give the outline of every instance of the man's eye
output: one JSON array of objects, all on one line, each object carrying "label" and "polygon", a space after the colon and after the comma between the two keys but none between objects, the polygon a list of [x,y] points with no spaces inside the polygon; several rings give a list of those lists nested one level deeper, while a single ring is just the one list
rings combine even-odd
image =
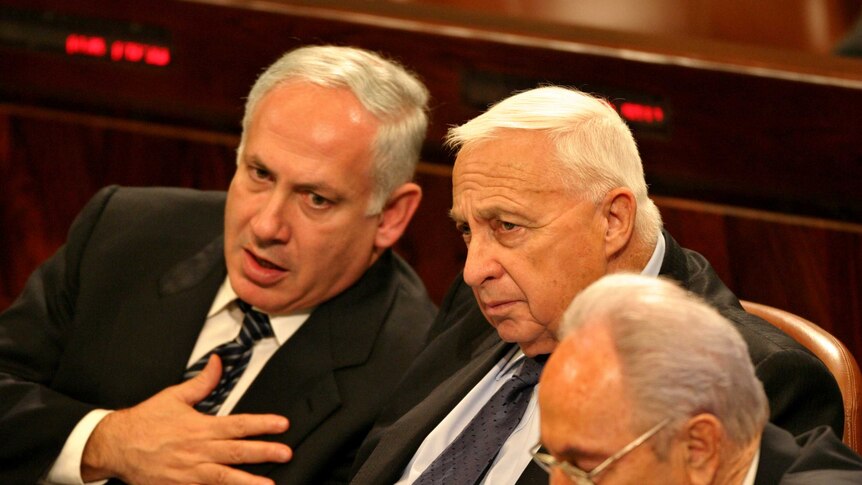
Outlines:
[{"label": "man's eye", "polygon": [[500,228],[504,230],[505,231],[511,231],[517,228],[519,226],[515,224],[505,221],[500,221]]},{"label": "man's eye", "polygon": [[331,201],[323,197],[318,194],[312,192],[308,194],[308,199],[311,205],[316,208],[322,208],[327,207],[331,205]]},{"label": "man's eye", "polygon": [[253,178],[259,180],[266,180],[270,178],[270,173],[268,170],[258,167],[251,167],[251,173]]},{"label": "man's eye", "polygon": [[463,235],[470,235],[471,231],[469,225],[465,223],[457,223],[456,225],[456,229]]}]

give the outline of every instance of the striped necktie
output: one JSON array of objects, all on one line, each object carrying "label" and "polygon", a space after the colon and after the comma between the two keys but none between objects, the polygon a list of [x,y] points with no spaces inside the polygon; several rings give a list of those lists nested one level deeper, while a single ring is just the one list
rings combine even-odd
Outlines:
[{"label": "striped necktie", "polygon": [[413,485],[464,485],[480,483],[502,446],[520,421],[525,411],[534,387],[538,380],[546,355],[535,358],[525,358],[521,370],[509,379],[489,400],[458,436],[429,466],[415,481]]},{"label": "striped necktie", "polygon": [[214,415],[218,412],[226,397],[234,387],[249,363],[255,343],[261,339],[274,336],[268,316],[252,309],[251,305],[238,299],[237,304],[244,314],[242,329],[236,339],[220,345],[202,357],[188,368],[184,374],[184,379],[189,379],[200,373],[213,353],[218,354],[221,359],[223,367],[222,375],[216,387],[210,395],[195,405],[196,409],[201,412]]}]

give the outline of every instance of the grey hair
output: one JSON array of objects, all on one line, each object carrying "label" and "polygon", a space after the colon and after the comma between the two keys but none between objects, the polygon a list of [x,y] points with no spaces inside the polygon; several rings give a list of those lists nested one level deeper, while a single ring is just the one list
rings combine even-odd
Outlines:
[{"label": "grey hair", "polygon": [[392,192],[399,186],[412,180],[428,125],[427,105],[429,97],[428,90],[416,76],[394,61],[386,59],[375,53],[357,48],[337,46],[306,46],[288,52],[265,70],[256,81],[248,96],[242,121],[242,135],[237,157],[243,156],[247,134],[256,108],[263,97],[276,87],[288,81],[300,80],[325,87],[349,89],[364,107],[381,122],[372,147],[373,162],[372,171],[375,187],[367,212],[375,215],[382,210]]},{"label": "grey hair", "polygon": [[505,130],[545,130],[554,144],[564,181],[574,193],[582,193],[596,204],[611,190],[618,187],[627,187],[634,193],[638,207],[635,230],[646,243],[655,244],[662,222],[658,209],[649,197],[642,164],[633,135],[627,125],[608,102],[577,90],[556,86],[544,86],[516,94],[497,103],[484,113],[464,124],[450,129],[446,138],[447,145],[455,149],[464,149],[481,142],[505,136]]},{"label": "grey hair", "polygon": [[[698,413],[711,413],[722,422],[730,442],[740,447],[752,442],[762,430],[768,418],[769,409],[763,386],[756,376],[744,340],[733,325],[699,297],[686,291],[669,280],[632,274],[612,274],[602,278],[579,294],[564,314],[559,333],[561,339],[579,328],[606,325],[612,336],[621,364],[624,385],[634,404],[633,419],[634,432],[646,429],[669,417],[678,426]],[[674,430],[672,425],[657,437],[654,447],[659,457],[664,458],[669,448]]]}]

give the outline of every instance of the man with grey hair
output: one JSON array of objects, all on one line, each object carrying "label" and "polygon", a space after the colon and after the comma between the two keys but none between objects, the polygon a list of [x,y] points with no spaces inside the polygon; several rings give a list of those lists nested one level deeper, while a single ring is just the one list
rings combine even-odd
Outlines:
[{"label": "man with grey hair", "polygon": [[[473,120],[450,130],[448,142],[459,149],[453,170],[453,201],[451,215],[468,248],[462,276],[451,286],[431,330],[432,340],[415,362],[358,453],[355,484],[400,483],[469,483],[508,484],[545,481],[542,470],[532,465],[527,450],[539,438],[533,372],[557,346],[556,331],[563,313],[576,294],[607,273],[630,272],[673,278],[714,305],[738,327],[748,343],[751,358],[770,400],[772,421],[798,433],[826,423],[843,430],[843,404],[836,381],[821,362],[786,334],[743,310],[739,302],[700,254],[681,248],[662,227],[660,214],[648,195],[641,162],[632,133],[608,102],[572,89],[547,86],[512,95]],[[525,383],[508,398],[511,378]],[[465,455],[473,465],[464,470]],[[496,434],[487,432],[504,422]]]},{"label": "man with grey hair", "polygon": [[541,444],[533,449],[533,459],[551,474],[551,484],[591,484],[600,479],[602,484],[657,484],[770,485],[786,483],[811,484],[862,484],[862,459],[839,440],[828,426],[819,427],[794,439],[791,434],[767,422],[768,405],[762,384],[755,375],[744,340],[731,323],[699,298],[667,280],[630,274],[604,276],[577,296],[565,314],[559,331],[560,344],[548,361],[540,380]]},{"label": "man with grey hair", "polygon": [[422,197],[412,178],[427,127],[427,89],[401,66],[369,51],[347,47],[312,46],[288,52],[261,75],[248,96],[235,174],[227,193],[160,188],[108,188],[97,194],[75,221],[65,246],[34,273],[22,295],[0,318],[0,483],[76,483],[114,479],[132,483],[321,483],[346,480],[355,450],[408,364],[419,351],[436,310],[416,273],[390,249],[403,233]]}]

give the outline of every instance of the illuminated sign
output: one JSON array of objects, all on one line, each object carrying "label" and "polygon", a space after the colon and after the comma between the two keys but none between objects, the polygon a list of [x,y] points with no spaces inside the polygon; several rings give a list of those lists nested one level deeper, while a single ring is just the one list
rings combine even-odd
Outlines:
[{"label": "illuminated sign", "polygon": [[643,103],[628,101],[621,101],[612,104],[616,109],[622,118],[631,123],[650,124],[660,125],[664,123],[665,119],[665,115],[664,108],[660,105]]},{"label": "illuminated sign", "polygon": [[166,30],[151,26],[145,26],[135,22],[122,22],[99,19],[73,17],[50,11],[26,11],[0,7],[0,46],[59,53],[69,56],[91,58],[111,62],[163,67],[168,66],[172,60],[172,55],[169,36]]},{"label": "illuminated sign", "polygon": [[143,63],[155,66],[164,66],[170,63],[170,49],[165,46],[153,45],[137,42],[117,39],[109,42],[105,37],[71,33],[66,37],[65,52],[69,55],[81,55],[99,58],[107,58],[115,62],[122,62]]}]

